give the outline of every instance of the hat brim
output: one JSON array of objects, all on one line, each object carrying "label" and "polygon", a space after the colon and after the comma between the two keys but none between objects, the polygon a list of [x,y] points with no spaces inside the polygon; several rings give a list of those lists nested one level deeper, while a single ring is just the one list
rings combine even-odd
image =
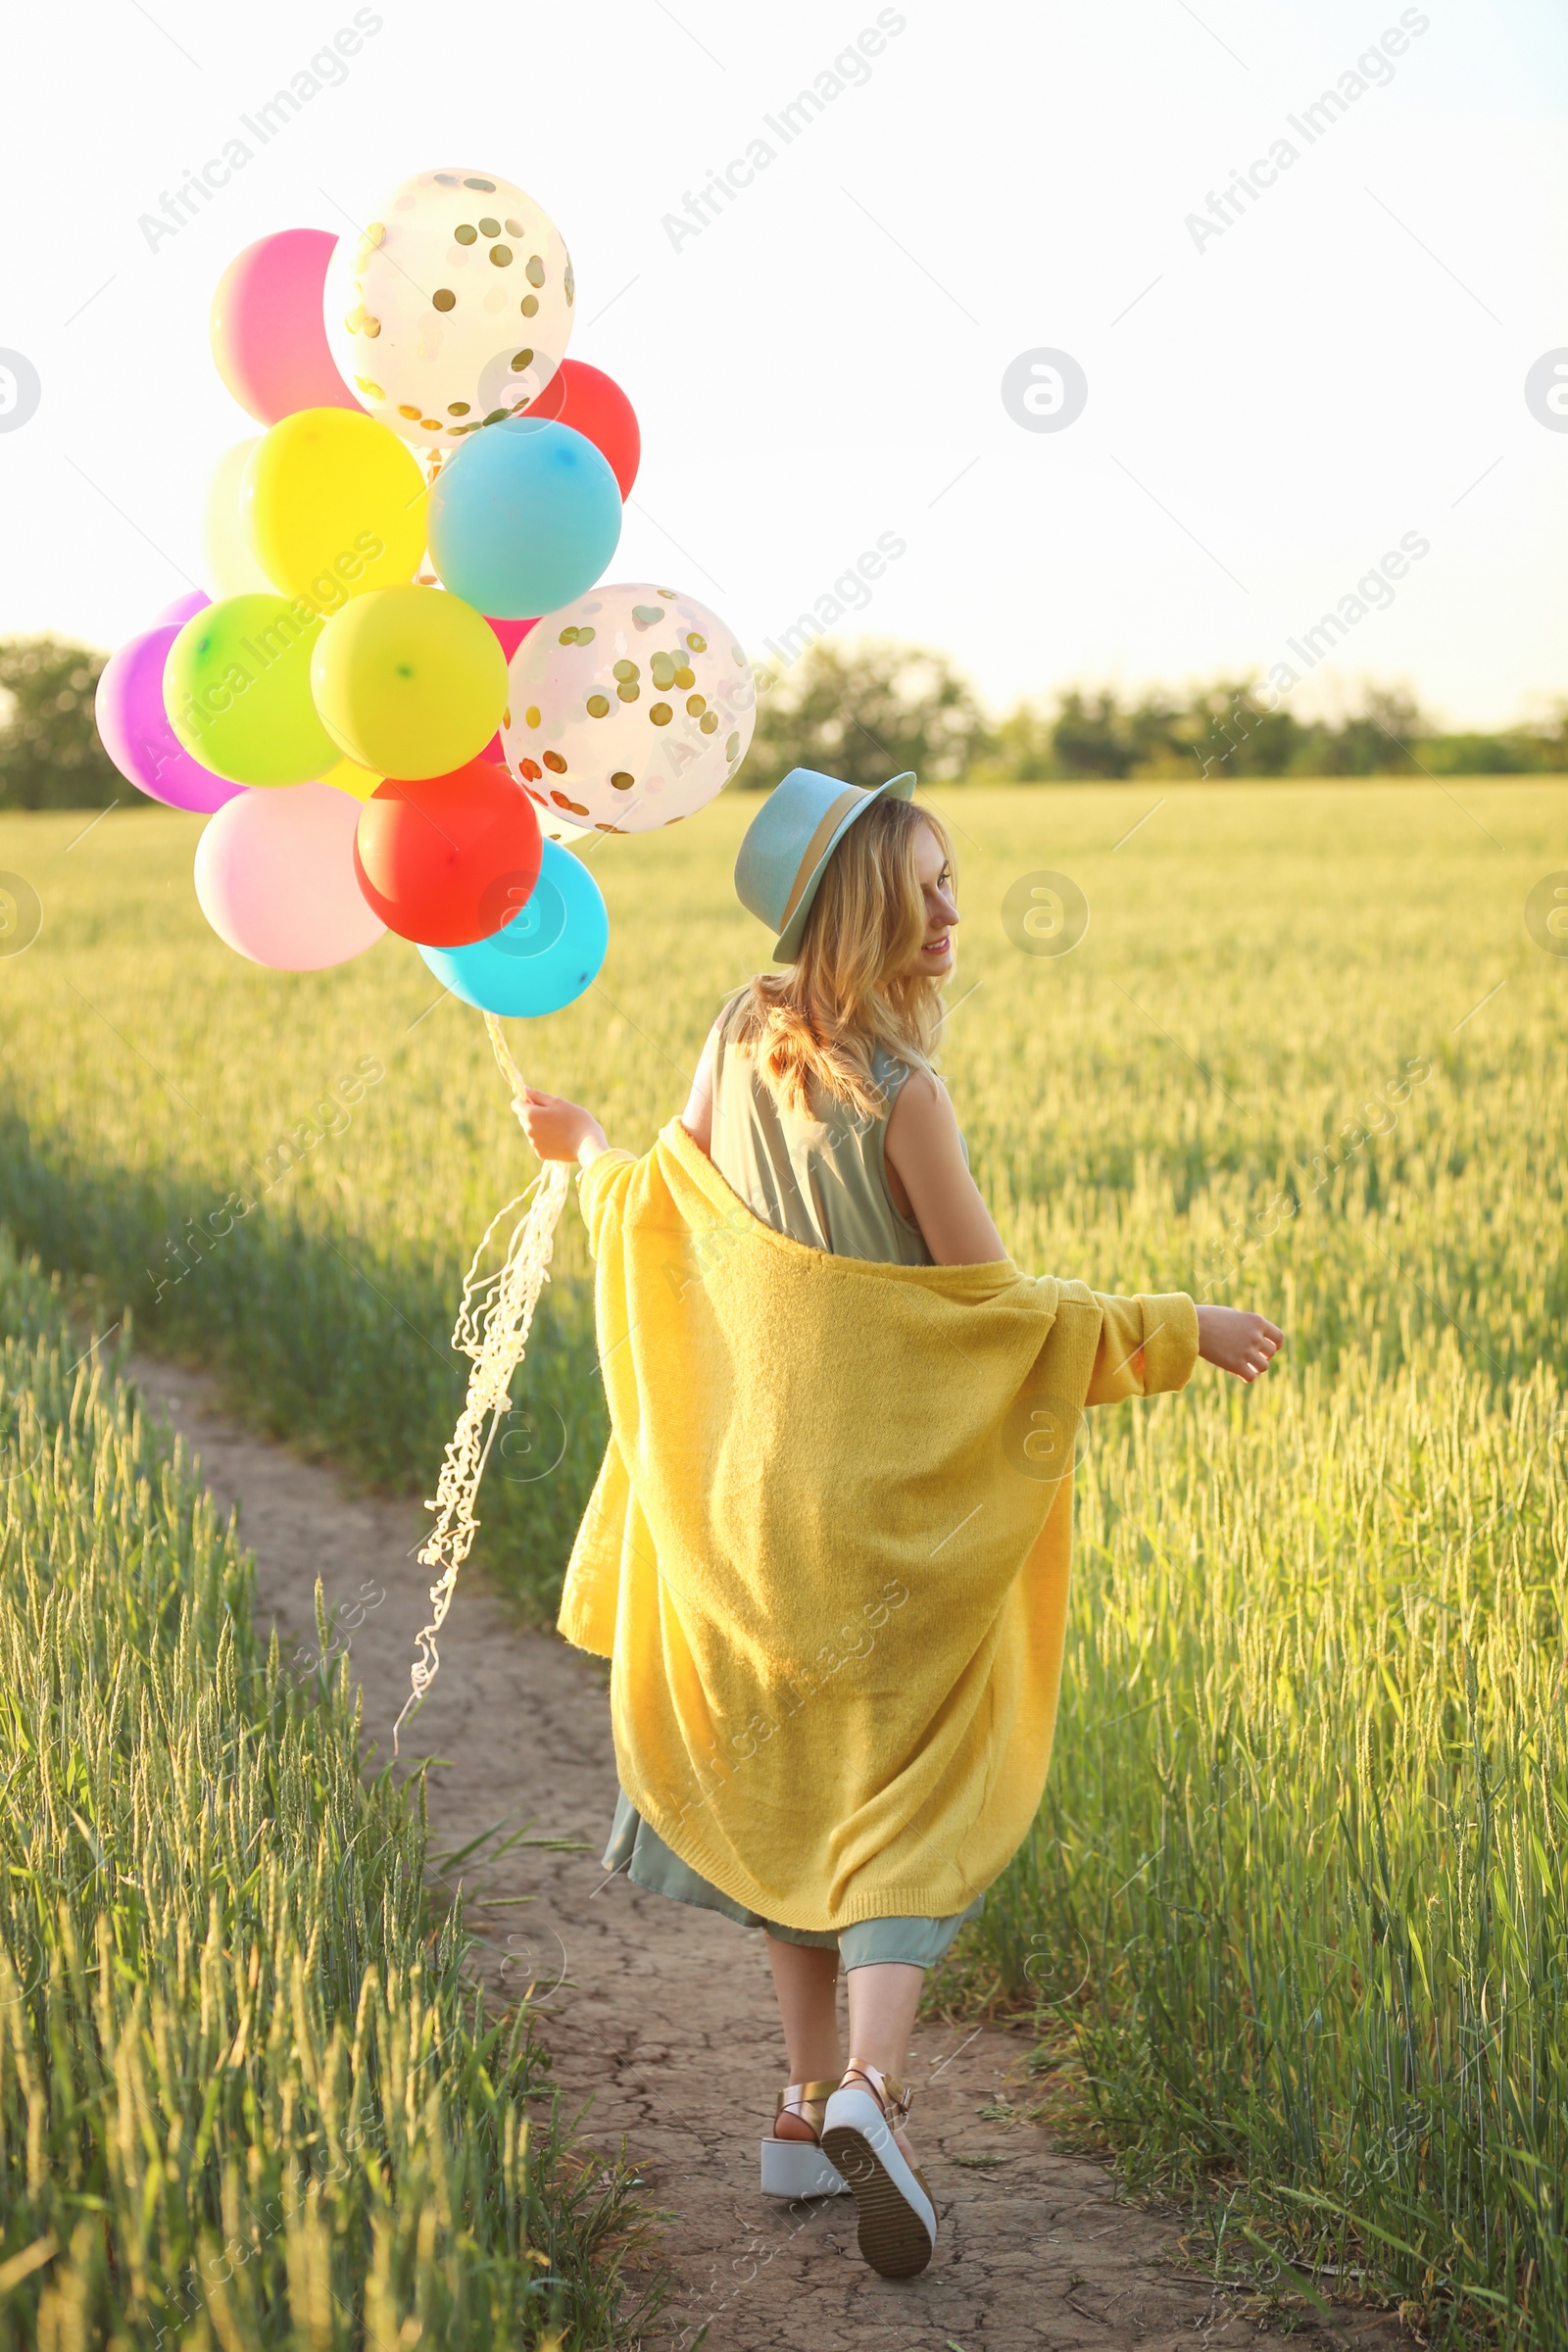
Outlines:
[{"label": "hat brim", "polygon": [[907,771],[867,792],[834,830],[808,879],[790,919],[774,943],[772,962],[789,966],[797,960],[806,923],[822,877],[837,847],[846,832],[877,800],[888,795],[907,801],[912,797],[917,779],[914,771]]}]

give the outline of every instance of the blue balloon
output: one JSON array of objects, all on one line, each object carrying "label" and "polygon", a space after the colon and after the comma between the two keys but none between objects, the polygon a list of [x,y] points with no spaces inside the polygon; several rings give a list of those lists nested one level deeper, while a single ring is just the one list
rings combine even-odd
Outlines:
[{"label": "blue balloon", "polygon": [[437,573],[448,590],[493,617],[529,617],[556,611],[585,593],[602,575],[618,543],[623,509],[615,474],[594,443],[563,422],[521,416],[498,421],[469,436],[446,462],[428,496],[428,543]]},{"label": "blue balloon", "polygon": [[526,903],[499,932],[472,944],[451,949],[421,946],[417,950],[429,968],[451,991],[475,1008],[503,1016],[542,1016],[569,1005],[591,985],[602,965],[608,946],[608,914],[595,879],[577,858],[549,840],[544,842],[540,875]]}]

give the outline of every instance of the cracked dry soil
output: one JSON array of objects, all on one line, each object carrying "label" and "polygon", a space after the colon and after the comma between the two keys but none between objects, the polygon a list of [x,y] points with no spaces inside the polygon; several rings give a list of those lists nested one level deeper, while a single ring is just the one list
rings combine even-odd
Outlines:
[{"label": "cracked dry soil", "polygon": [[[558,2080],[593,2146],[626,2145],[661,2211],[675,2291],[649,2344],[687,2352],[706,2325],[705,2352],[1024,2352],[1111,2347],[1302,2347],[1351,2341],[1387,2352],[1410,2339],[1391,2322],[1352,2311],[1286,2334],[1181,2265],[1177,2222],[1116,2201],[1108,2175],[1095,2163],[1054,2152],[1043,2131],[1004,2112],[1027,2099],[1023,2034],[920,2023],[908,2072],[916,2094],[910,2129],[938,2202],[940,2237],[931,2269],[915,2281],[882,2281],[858,2258],[849,2197],[787,2208],[759,2195],[759,2142],[784,2076],[783,2049],[761,1937],[604,1876],[598,1864],[616,1794],[604,1668],[549,1635],[520,1631],[476,1573],[465,1571],[442,1640],[440,1677],[402,1743],[407,1766],[435,1756],[428,1783],[433,1847],[452,1852],[493,1827],[573,1841],[576,1851],[514,1847],[469,1885],[469,1923],[490,1941],[485,1973],[503,1995],[532,1984]],[[333,1474],[243,1433],[218,1409],[214,1385],[198,1373],[141,1359],[132,1369],[146,1398],[187,1443],[222,1515],[238,1505],[240,1539],[257,1555],[260,1621],[275,1620],[285,1647],[315,1652],[315,1580],[346,1622],[351,1670],[364,1688],[366,1734],[384,1759],[425,1609],[428,1576],[414,1556],[429,1522],[419,1503],[352,1495]]]}]

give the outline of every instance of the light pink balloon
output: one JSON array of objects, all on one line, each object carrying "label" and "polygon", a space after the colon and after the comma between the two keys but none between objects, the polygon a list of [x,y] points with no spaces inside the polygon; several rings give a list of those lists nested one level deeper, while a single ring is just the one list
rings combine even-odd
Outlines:
[{"label": "light pink balloon", "polygon": [[236,401],[265,427],[303,408],[328,406],[356,409],[360,406],[338,372],[329,353],[322,314],[322,288],[327,263],[339,238],[334,230],[297,229],[270,233],[244,249],[226,268],[213,299],[210,322],[213,356],[223,381]]},{"label": "light pink balloon", "polygon": [[204,916],[225,944],[250,960],[276,970],[317,970],[345,962],[372,946],[385,927],[360,893],[352,849],[362,804],[346,792],[316,782],[272,790],[244,792],[217,812],[202,833],[195,856],[195,888]]},{"label": "light pink balloon", "polygon": [[206,591],[198,589],[189,592],[172,601],[155,617],[153,626],[181,626],[199,611],[207,609],[212,601]]}]

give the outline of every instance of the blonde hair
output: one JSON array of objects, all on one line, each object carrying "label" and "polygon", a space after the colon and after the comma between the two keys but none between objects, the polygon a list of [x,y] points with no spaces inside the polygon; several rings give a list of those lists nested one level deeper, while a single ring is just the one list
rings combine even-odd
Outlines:
[{"label": "blonde hair", "polygon": [[726,1041],[750,1047],[769,1087],[791,1109],[808,1107],[810,1081],[862,1116],[877,1118],[885,1105],[871,1063],[877,1045],[902,1058],[929,1063],[941,1018],[939,977],[919,971],[916,960],[928,924],[915,858],[921,828],[930,828],[952,867],[952,840],[939,818],[906,801],[884,796],[851,825],[830,858],[806,923],[797,961],[784,974],[759,974],[732,1006],[725,1025]]}]

